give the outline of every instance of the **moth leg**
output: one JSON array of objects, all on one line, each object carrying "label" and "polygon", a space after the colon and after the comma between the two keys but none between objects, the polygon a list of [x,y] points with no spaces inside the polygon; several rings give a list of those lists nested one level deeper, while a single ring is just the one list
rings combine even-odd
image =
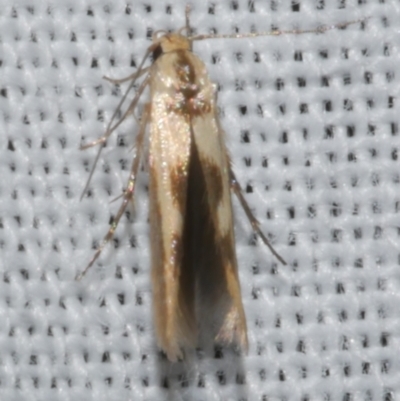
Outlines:
[{"label": "moth leg", "polygon": [[138,70],[126,77],[125,78],[117,79],[105,76],[102,78],[114,84],[120,84],[129,81],[138,79],[140,77],[149,71],[150,67],[145,67],[147,68],[143,68],[140,70]]},{"label": "moth leg", "polygon": [[140,85],[138,90],[134,98],[129,105],[128,109],[124,113],[122,117],[113,125],[112,124],[120,110],[122,105],[125,101],[128,94],[133,87],[134,81],[132,81],[118,105],[107,127],[105,134],[101,137],[94,141],[80,147],[81,151],[86,149],[100,144],[104,144],[109,137],[115,130],[134,110],[137,105],[138,101],[149,81],[149,77],[147,77]]},{"label": "moth leg", "polygon": [[130,175],[129,176],[127,187],[123,194],[123,200],[116,215],[111,223],[108,231],[104,237],[101,244],[96,251],[92,258],[83,272],[77,275],[76,280],[82,279],[90,268],[98,258],[105,247],[112,238],[121,218],[124,213],[129,202],[133,200],[136,179],[140,163],[143,141],[150,114],[150,105],[147,103],[143,112],[139,132],[136,139],[136,152],[133,158]]},{"label": "moth leg", "polygon": [[132,85],[137,79],[150,70],[150,67],[143,68],[143,66],[145,62],[148,57],[155,49],[158,45],[159,44],[152,44],[147,50],[137,70],[132,74],[124,78],[120,79],[115,79],[104,76],[103,78],[115,84],[118,84],[126,82],[130,80],[132,80]]},{"label": "moth leg", "polygon": [[100,144],[102,145],[99,149],[96,156],[94,163],[83,191],[80,198],[81,201],[90,184],[96,166],[100,157],[101,152],[104,144],[109,137],[122,122],[132,113],[137,105],[138,101],[149,81],[149,77],[147,77],[141,84],[134,98],[131,102],[127,110],[114,126],[111,126],[115,118],[133,85],[133,80],[125,93],[112,117],[104,135],[95,141],[81,147],[80,149],[83,150]]},{"label": "moth leg", "polygon": [[230,173],[231,189],[233,190],[245,212],[248,219],[251,224],[253,229],[260,237],[265,245],[269,248],[272,253],[283,265],[287,265],[286,261],[277,253],[265,235],[260,228],[260,224],[253,214],[246,200],[243,195],[241,187],[235,176],[234,172],[230,168]]}]

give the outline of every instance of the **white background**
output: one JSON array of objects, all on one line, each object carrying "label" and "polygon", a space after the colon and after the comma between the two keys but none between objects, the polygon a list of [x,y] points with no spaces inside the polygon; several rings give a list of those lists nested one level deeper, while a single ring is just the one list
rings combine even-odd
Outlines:
[{"label": "white background", "polygon": [[156,29],[178,29],[184,25],[184,2],[145,1],[4,1],[0,2],[0,398],[4,400],[357,400],[396,400],[400,393],[399,295],[400,171],[399,167],[400,5],[398,0],[326,1],[246,1],[194,2],[190,21],[199,34],[215,30],[224,33],[298,28],[302,30],[371,16],[362,30],[361,24],[320,34],[260,38],[249,40],[210,40],[194,44],[194,51],[206,62],[212,79],[219,84],[218,102],[236,173],[256,216],[289,266],[283,267],[258,240],[253,246],[250,227],[240,206],[235,202],[237,248],[244,304],[248,320],[250,350],[246,357],[229,350],[198,350],[184,362],[171,365],[156,349],[151,314],[150,261],[147,216],[147,175],[144,170],[138,183],[134,223],[123,217],[114,242],[80,283],[73,280],[93,256],[93,246],[102,238],[120,202],[109,203],[125,188],[136,126],[132,117],[109,141],[98,164],[88,195],[79,201],[97,150],[80,151],[78,146],[101,135],[122,94],[101,76],[123,77],[133,72],[150,43],[149,34]]}]

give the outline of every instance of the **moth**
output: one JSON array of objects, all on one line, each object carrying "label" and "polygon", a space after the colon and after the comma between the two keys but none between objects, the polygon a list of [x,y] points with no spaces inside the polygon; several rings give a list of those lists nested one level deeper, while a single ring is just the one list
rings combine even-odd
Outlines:
[{"label": "moth", "polygon": [[[253,229],[282,264],[287,264],[270,244],[246,201],[232,168],[217,110],[215,85],[211,82],[204,63],[191,50],[193,41],[215,38],[237,38],[325,31],[334,28],[344,27],[357,21],[305,31],[276,31],[246,34],[190,36],[188,8],[186,14],[186,26],[178,32],[157,31],[137,71],[125,78],[118,80],[105,78],[115,84],[131,81],[103,137],[81,148],[101,145],[83,195],[87,189],[102,148],[108,138],[129,115],[133,114],[144,91],[149,88],[150,100],[144,107],[140,120],[133,159],[126,189],[122,195],[122,203],[105,237],[86,268],[77,278],[83,277],[111,239],[128,204],[133,201],[136,180],[144,150],[145,137],[148,133],[149,196],[150,201],[151,268],[154,322],[158,345],[172,362],[183,358],[185,349],[196,347],[199,323],[205,321],[215,341],[223,345],[235,344],[246,352],[248,345],[245,312],[242,304],[235,245],[232,205],[232,192],[236,195]],[[116,118],[130,92],[139,81],[135,95],[120,118]],[[145,67],[146,62],[151,54],[153,62]]]}]

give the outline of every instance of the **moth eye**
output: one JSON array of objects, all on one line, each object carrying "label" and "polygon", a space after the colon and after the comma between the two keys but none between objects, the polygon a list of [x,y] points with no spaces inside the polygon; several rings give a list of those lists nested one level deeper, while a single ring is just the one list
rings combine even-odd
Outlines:
[{"label": "moth eye", "polygon": [[163,53],[161,45],[160,45],[156,47],[152,54],[153,60],[154,61],[156,61]]}]

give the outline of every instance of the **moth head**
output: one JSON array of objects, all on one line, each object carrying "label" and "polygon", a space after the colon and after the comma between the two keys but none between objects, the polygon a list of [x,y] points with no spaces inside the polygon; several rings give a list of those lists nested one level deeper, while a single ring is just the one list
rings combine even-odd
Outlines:
[{"label": "moth head", "polygon": [[190,50],[191,44],[189,40],[184,36],[179,33],[167,33],[164,31],[156,31],[153,36],[153,46],[152,44],[153,51],[153,55],[158,55],[163,54],[174,51],[181,50]]}]

